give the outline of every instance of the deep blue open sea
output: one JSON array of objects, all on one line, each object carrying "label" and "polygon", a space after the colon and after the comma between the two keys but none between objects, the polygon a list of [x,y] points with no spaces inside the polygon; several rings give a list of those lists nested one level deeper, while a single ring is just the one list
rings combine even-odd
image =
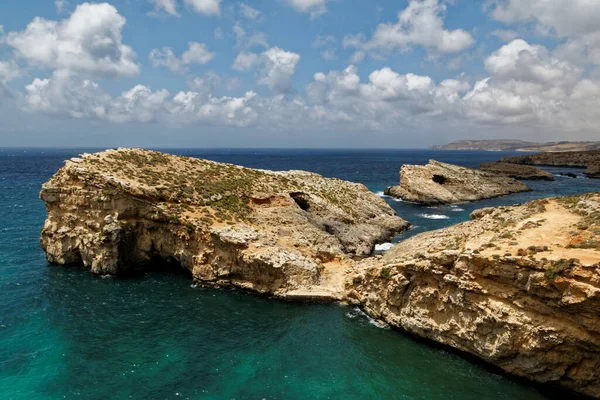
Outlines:
[{"label": "deep blue open sea", "polygon": [[[425,344],[401,333],[379,327],[354,308],[335,305],[293,304],[233,291],[194,287],[186,275],[155,273],[128,279],[98,278],[79,268],[48,265],[39,244],[39,233],[47,212],[38,197],[40,187],[62,164],[63,160],[88,150],[0,149],[0,399],[437,399],[558,399],[560,395],[506,377],[490,368],[436,346]],[[475,168],[482,161],[493,161],[511,153],[410,150],[185,150],[167,150],[171,152],[259,168],[280,170],[301,169],[365,184],[375,193],[399,181],[399,167],[404,163],[419,164],[434,159]],[[527,182],[535,191],[456,207],[428,208],[387,199],[398,214],[416,226],[403,237],[467,220],[471,210],[485,206],[513,204],[536,198],[600,190],[600,182],[584,178],[581,170],[573,170],[580,176],[576,179],[559,177],[553,182]],[[554,174],[567,170],[555,167]]]}]

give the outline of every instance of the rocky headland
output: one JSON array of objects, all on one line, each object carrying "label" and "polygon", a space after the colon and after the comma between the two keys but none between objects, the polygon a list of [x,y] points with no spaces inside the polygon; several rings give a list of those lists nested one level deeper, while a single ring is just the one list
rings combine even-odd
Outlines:
[{"label": "rocky headland", "polygon": [[228,285],[287,298],[315,298],[336,300],[341,298],[344,275],[353,258],[370,255],[377,243],[385,242],[409,227],[385,202],[362,185],[300,171],[272,172],[137,149],[117,149],[69,160],[42,188],[41,197],[46,202],[48,217],[41,233],[41,243],[50,262],[62,264],[82,264],[96,274],[127,274],[159,262],[170,263],[188,270],[194,279],[208,284]]},{"label": "rocky headland", "polygon": [[558,152],[549,152],[529,155],[506,157],[502,159],[502,162],[507,163],[526,165],[538,165],[564,167],[575,167],[586,168],[585,174],[590,178],[600,178],[600,149],[593,151]]},{"label": "rocky headland", "polygon": [[481,151],[516,151],[539,152],[555,152],[600,150],[600,142],[595,141],[583,141],[577,142],[565,141],[540,143],[511,139],[499,139],[497,140],[462,140],[443,145],[432,146],[431,149],[436,150],[458,150]]},{"label": "rocky headland", "polygon": [[526,165],[506,163],[504,162],[489,162],[480,164],[480,170],[487,172],[507,176],[515,179],[530,180],[544,180],[551,181],[555,180],[554,176],[548,172],[538,168]]},{"label": "rocky headland", "polygon": [[505,176],[462,167],[432,160],[426,165],[403,165],[400,172],[400,185],[387,188],[384,193],[389,196],[395,197],[407,201],[427,205],[452,204],[482,200],[530,190],[526,185],[512,178]]},{"label": "rocky headland", "polygon": [[365,260],[357,265],[352,280],[347,282],[348,297],[351,303],[361,305],[369,315],[385,321],[391,326],[477,356],[509,373],[543,383],[556,383],[592,397],[600,398],[600,206],[600,194],[536,201],[520,206],[492,208],[475,211],[471,221],[441,230],[421,234],[398,244],[379,258]]},{"label": "rocky headland", "polygon": [[41,243],[51,263],[82,265],[98,274],[127,274],[159,262],[188,270],[193,279],[202,284],[233,286],[292,300],[335,301],[354,304],[393,327],[479,357],[513,375],[548,384],[554,384],[600,399],[600,194],[535,201],[523,205],[476,210],[469,222],[416,236],[397,245],[383,255],[369,257],[375,244],[383,242],[409,226],[382,200],[360,185],[299,171],[279,172],[264,171],[147,151],[119,149],[69,160],[43,187],[41,197],[46,203],[49,215],[42,231]]}]

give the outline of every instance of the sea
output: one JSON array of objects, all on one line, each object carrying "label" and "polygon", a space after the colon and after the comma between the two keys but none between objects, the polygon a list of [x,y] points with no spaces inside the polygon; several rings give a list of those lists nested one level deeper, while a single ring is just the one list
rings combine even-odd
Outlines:
[{"label": "sea", "polygon": [[[356,308],[340,305],[291,303],[228,289],[213,289],[196,286],[185,274],[158,272],[127,278],[97,277],[78,267],[48,265],[39,244],[39,235],[46,216],[45,205],[38,198],[41,185],[63,165],[63,160],[97,149],[0,149],[0,399],[391,399],[541,399],[574,398],[561,392],[511,378],[482,362],[450,350],[383,327]],[[413,150],[338,150],[170,149],[166,152],[272,170],[302,169],[363,184],[382,197],[384,187],[398,183],[401,164],[424,164],[431,159],[476,168],[480,163],[516,153]],[[599,191],[600,181],[585,178],[581,169],[549,168],[557,177],[554,182],[535,181],[527,182],[534,191],[475,203],[453,206],[425,207],[384,197],[400,216],[414,224],[414,228],[393,240],[397,242],[416,234],[468,220],[471,211],[483,207],[520,203],[543,197]],[[559,176],[564,172],[575,172],[577,179]],[[384,251],[390,245],[382,245],[377,251]]]}]

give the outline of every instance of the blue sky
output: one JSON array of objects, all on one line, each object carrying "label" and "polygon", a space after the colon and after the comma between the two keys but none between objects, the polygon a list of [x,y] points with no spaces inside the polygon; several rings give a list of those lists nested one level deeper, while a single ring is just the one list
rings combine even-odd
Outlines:
[{"label": "blue sky", "polygon": [[600,98],[600,5],[584,0],[495,0],[476,2],[461,0],[366,1],[362,0],[128,0],[88,3],[69,1],[28,0],[24,3],[6,2],[0,6],[0,119],[0,146],[48,145],[61,146],[382,147],[402,148],[421,147],[456,139],[513,137],[534,140],[597,140]]}]

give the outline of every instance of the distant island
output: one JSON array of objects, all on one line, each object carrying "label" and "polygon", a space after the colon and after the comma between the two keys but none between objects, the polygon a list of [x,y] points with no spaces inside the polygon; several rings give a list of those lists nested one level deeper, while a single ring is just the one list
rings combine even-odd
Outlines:
[{"label": "distant island", "polygon": [[581,151],[600,150],[600,142],[594,142],[590,141],[584,142],[579,142],[565,141],[540,143],[511,139],[501,139],[497,140],[465,140],[455,141],[449,144],[432,146],[431,149],[436,150],[459,150],[502,151],[516,151],[539,152],[554,152]]}]

